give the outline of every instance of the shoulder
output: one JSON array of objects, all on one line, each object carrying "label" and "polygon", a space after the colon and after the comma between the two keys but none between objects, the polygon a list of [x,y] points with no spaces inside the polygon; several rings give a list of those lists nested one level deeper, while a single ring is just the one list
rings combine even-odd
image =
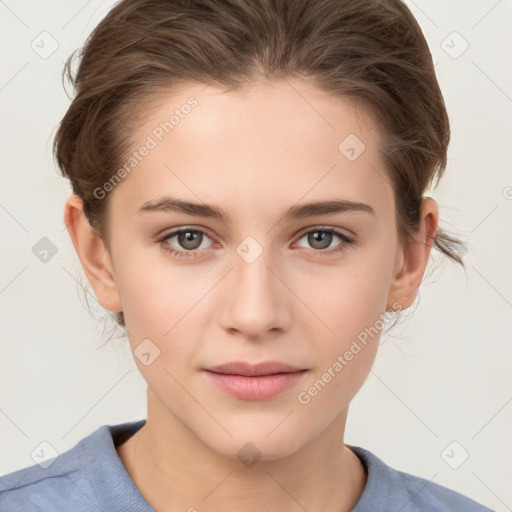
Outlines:
[{"label": "shoulder", "polygon": [[77,511],[96,510],[100,507],[89,475],[93,454],[90,448],[90,444],[105,438],[109,427],[105,425],[77,443],[74,447],[65,452],[43,462],[14,471],[0,477],[0,511],[14,512],[31,510],[39,512],[69,510],[69,504],[73,502],[73,510]]},{"label": "shoulder", "polygon": [[466,512],[493,512],[491,509],[456,491],[421,477],[400,471],[397,472],[411,501],[419,510],[439,511],[454,510],[463,510]]},{"label": "shoulder", "polygon": [[421,477],[395,469],[385,463],[373,453],[360,447],[350,447],[367,468],[368,480],[364,491],[353,512],[361,512],[374,509],[397,510],[404,512],[443,512],[464,510],[464,512],[493,512],[492,510],[462,494],[446,487]]}]

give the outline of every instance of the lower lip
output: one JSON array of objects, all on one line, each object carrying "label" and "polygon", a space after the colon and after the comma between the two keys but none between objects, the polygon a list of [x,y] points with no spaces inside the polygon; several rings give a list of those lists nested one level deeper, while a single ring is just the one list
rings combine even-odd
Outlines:
[{"label": "lower lip", "polygon": [[205,372],[213,382],[216,385],[221,389],[241,399],[250,400],[264,400],[269,399],[278,395],[297,384],[304,376],[306,370],[296,372],[275,374],[262,376],[247,376],[224,374],[220,374],[208,371]]}]

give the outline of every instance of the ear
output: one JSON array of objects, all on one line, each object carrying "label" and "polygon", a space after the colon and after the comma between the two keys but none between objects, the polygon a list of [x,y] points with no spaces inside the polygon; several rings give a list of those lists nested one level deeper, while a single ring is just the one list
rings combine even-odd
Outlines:
[{"label": "ear", "polygon": [[77,195],[73,194],[65,202],[64,217],[64,222],[88,280],[92,287],[99,303],[106,309],[113,312],[122,312],[122,307],[114,274],[110,253],[102,239],[95,233],[83,211],[83,202]]},{"label": "ear", "polygon": [[437,203],[431,197],[426,197],[422,200],[421,207],[421,218],[417,232],[404,249],[399,248],[398,259],[398,272],[395,276],[392,282],[388,298],[387,309],[391,310],[393,304],[398,303],[401,305],[401,309],[405,309],[411,306],[415,299],[427,265],[430,252],[434,244],[434,239],[438,224],[439,219],[439,215]]}]

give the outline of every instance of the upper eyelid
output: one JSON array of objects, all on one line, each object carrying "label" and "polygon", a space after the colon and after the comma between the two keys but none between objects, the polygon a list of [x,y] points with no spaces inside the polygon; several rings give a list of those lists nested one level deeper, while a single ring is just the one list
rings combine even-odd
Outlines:
[{"label": "upper eyelid", "polygon": [[320,231],[331,231],[338,232],[342,235],[346,236],[351,239],[354,235],[351,231],[350,234],[345,234],[344,231],[350,231],[346,229],[330,226],[325,226],[319,225],[317,226],[309,227],[299,231],[294,235],[295,237],[299,236],[301,237],[305,234],[315,230]]},{"label": "upper eyelid", "polygon": [[168,232],[162,235],[158,236],[159,240],[172,238],[177,235],[181,232],[192,231],[202,232],[208,236],[213,240],[216,239],[209,233],[211,233],[208,229],[191,226],[186,226],[184,227],[179,227],[172,229]]}]

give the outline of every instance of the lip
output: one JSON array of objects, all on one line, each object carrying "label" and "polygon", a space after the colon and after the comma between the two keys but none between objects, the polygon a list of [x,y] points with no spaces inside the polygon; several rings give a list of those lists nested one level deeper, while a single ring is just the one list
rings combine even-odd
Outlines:
[{"label": "lip", "polygon": [[246,400],[266,400],[278,395],[297,384],[309,370],[275,361],[270,361],[254,364],[241,361],[237,361],[204,369],[204,371],[210,381],[222,390],[238,398]]},{"label": "lip", "polygon": [[236,361],[207,368],[205,369],[208,371],[220,374],[238,375],[245,376],[262,376],[276,374],[297,372],[303,370],[302,368],[275,361],[267,361],[255,364],[253,364],[243,361]]}]

